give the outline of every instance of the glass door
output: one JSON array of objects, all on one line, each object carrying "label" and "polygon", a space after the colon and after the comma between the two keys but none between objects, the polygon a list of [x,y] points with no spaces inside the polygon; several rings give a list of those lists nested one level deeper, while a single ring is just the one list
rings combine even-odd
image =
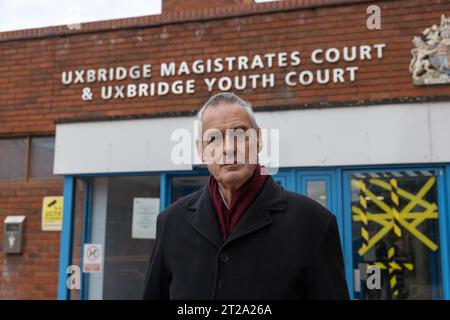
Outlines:
[{"label": "glass door", "polygon": [[89,182],[92,190],[91,203],[85,205],[88,211],[82,224],[85,231],[81,233],[75,230],[74,235],[84,234],[83,239],[78,239],[74,244],[73,250],[77,249],[76,255],[81,257],[80,266],[83,271],[83,248],[76,245],[86,243],[100,246],[103,263],[99,271],[90,273],[84,272],[81,293],[81,299],[105,300],[124,299],[140,299],[143,294],[145,274],[151,252],[155,242],[156,218],[160,208],[160,178],[158,174],[151,176],[128,176],[94,177]]},{"label": "glass door", "polygon": [[[404,300],[409,299],[441,299],[443,295],[442,290],[441,250],[443,238],[440,231],[441,216],[444,211],[438,198],[439,180],[439,170],[387,170],[385,171],[366,171],[346,173],[344,198],[347,254],[351,250],[351,255],[347,257],[347,275],[353,285],[352,289],[354,298],[371,300],[384,299]],[[368,287],[367,283],[368,267],[375,266],[374,272],[379,269],[380,282],[378,287]]]}]

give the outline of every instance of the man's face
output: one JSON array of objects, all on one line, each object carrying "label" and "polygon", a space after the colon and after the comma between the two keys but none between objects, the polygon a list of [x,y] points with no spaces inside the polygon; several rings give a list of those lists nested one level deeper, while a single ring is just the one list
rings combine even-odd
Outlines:
[{"label": "man's face", "polygon": [[[203,115],[202,127],[203,141],[202,146],[198,140],[196,145],[202,152],[201,156],[203,161],[207,162],[208,170],[221,185],[232,188],[237,188],[250,178],[254,171],[257,163],[257,148],[259,137],[259,131],[253,128],[249,116],[242,107],[236,104],[224,103],[206,109]],[[246,132],[246,137],[242,134]]]}]

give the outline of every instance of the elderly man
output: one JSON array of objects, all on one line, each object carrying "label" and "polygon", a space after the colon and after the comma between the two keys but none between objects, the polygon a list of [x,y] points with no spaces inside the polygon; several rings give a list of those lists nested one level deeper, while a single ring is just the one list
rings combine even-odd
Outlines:
[{"label": "elderly man", "polygon": [[[199,154],[207,164],[210,175],[208,184],[196,192],[177,201],[160,214],[157,221],[157,235],[145,282],[144,299],[348,299],[340,240],[335,216],[318,203],[302,195],[286,191],[275,182],[255,160],[254,153],[259,151],[261,146],[258,126],[250,104],[232,93],[220,93],[210,98],[197,115],[201,128],[201,141],[196,141]],[[258,134],[241,134],[252,130]]]}]

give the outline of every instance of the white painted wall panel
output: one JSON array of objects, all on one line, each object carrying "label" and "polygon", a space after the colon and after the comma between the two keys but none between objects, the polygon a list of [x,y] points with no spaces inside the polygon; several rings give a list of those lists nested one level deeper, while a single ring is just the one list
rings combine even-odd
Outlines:
[{"label": "white painted wall panel", "polygon": [[430,122],[431,123],[430,130],[430,145],[432,156],[432,162],[448,162],[450,158],[450,103],[445,104],[429,104]]},{"label": "white painted wall panel", "polygon": [[[67,174],[127,172],[190,170],[192,165],[174,165],[170,158],[172,145],[171,134],[176,129],[185,127],[190,125],[192,119],[186,117],[182,118],[164,118],[94,122],[74,123],[57,125],[56,132],[54,174]],[[192,124],[188,129],[193,130]]]},{"label": "white painted wall panel", "polygon": [[[256,112],[257,120],[262,128],[280,130],[280,167],[328,166],[445,162],[450,162],[450,103],[446,102],[371,106],[265,112]],[[171,160],[171,151],[177,142],[171,141],[171,133],[178,128],[183,128],[189,131],[193,137],[194,128],[193,117],[166,118],[61,124],[57,125],[54,173],[59,174],[190,170],[192,165],[174,165]],[[191,155],[195,154],[192,147]]]}]

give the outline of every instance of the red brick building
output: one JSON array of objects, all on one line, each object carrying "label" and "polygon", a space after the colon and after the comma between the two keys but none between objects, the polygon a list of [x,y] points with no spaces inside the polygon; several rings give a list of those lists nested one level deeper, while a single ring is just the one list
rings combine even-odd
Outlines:
[{"label": "red brick building", "polygon": [[[278,181],[288,189],[307,194],[329,207],[339,218],[349,284],[354,298],[387,299],[450,298],[450,253],[448,249],[450,225],[450,129],[450,87],[448,83],[450,60],[435,60],[436,52],[420,55],[429,49],[445,46],[446,31],[450,23],[440,16],[450,14],[450,2],[445,0],[377,1],[334,0],[284,1],[257,4],[252,1],[167,1],[161,15],[89,23],[0,33],[0,243],[5,247],[4,221],[7,216],[25,215],[22,252],[15,254],[0,252],[0,299],[111,298],[136,298],[153,242],[151,238],[139,238],[132,235],[133,198],[140,197],[158,198],[162,209],[176,199],[200,186],[205,180],[205,168],[194,164],[178,167],[168,162],[170,134],[176,128],[189,128],[192,117],[208,97],[220,91],[233,91],[252,103],[264,126],[281,129]],[[368,264],[389,262],[389,248],[394,248],[399,260],[414,266],[398,270],[399,289],[388,284],[376,293],[367,292],[357,278]],[[66,290],[65,283],[67,265],[81,265],[83,243],[102,243],[104,251],[104,271],[99,274],[83,274],[81,290]],[[41,226],[43,197],[64,195],[64,217],[62,231],[43,231]],[[398,179],[404,217],[399,223],[403,226],[403,237],[393,234],[391,212],[385,210],[383,218],[373,216],[380,208],[390,208],[391,179]],[[381,28],[370,29],[367,24],[369,5],[377,5],[381,11]],[[358,194],[367,199],[369,207],[362,215],[371,219],[364,226]],[[368,232],[368,247],[361,246],[361,227]],[[441,84],[426,84],[429,71],[433,80]],[[415,36],[422,39],[418,46],[412,43]]]}]

